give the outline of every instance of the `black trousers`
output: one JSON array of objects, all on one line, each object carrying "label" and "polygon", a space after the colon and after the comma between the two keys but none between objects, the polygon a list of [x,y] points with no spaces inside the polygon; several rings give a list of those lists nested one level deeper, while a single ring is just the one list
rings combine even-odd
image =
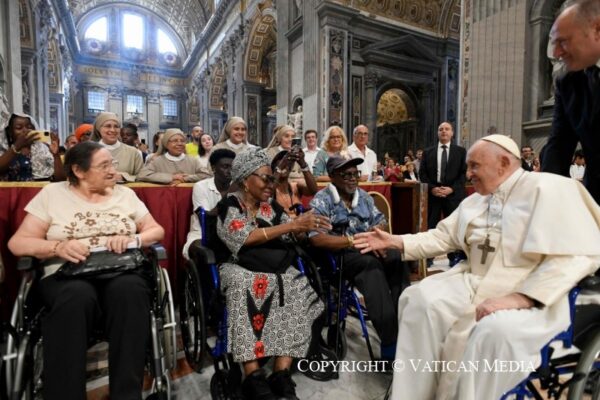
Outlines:
[{"label": "black trousers", "polygon": [[111,400],[140,400],[142,391],[145,357],[149,339],[150,322],[149,320],[151,292],[147,278],[137,273],[126,273],[110,279],[62,279],[52,275],[40,281],[41,296],[47,311],[42,323],[43,351],[44,363],[43,376],[44,382],[43,389],[44,400],[71,400],[86,399],[86,355],[91,334],[95,328],[100,327],[109,343],[109,387]]},{"label": "black trousers", "polygon": [[371,320],[381,340],[383,346],[394,344],[397,340],[398,326],[397,309],[398,299],[402,291],[410,285],[408,266],[402,262],[398,251],[388,251],[386,257],[381,259],[371,254],[361,254],[356,250],[344,250],[343,255],[343,274],[344,278],[352,281],[365,298],[365,303]]}]

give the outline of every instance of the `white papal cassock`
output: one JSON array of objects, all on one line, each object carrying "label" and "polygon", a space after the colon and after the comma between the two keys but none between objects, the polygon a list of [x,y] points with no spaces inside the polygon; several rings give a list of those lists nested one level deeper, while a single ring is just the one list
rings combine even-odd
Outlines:
[{"label": "white papal cassock", "polygon": [[[404,291],[399,301],[399,329],[392,395],[392,399],[478,399],[498,399],[527,376],[531,369],[540,363],[540,348],[569,325],[567,293],[579,280],[595,271],[600,263],[600,209],[579,182],[551,174],[526,172],[519,168],[491,195],[474,194],[465,199],[455,211],[434,229],[427,232],[404,236],[404,259],[412,260],[441,255],[461,248],[469,258],[447,272],[429,277]],[[514,293],[522,293],[539,302],[539,306],[531,309],[498,311],[475,322],[475,307],[486,299]],[[483,264],[481,246],[488,234],[494,251],[489,253]]]}]

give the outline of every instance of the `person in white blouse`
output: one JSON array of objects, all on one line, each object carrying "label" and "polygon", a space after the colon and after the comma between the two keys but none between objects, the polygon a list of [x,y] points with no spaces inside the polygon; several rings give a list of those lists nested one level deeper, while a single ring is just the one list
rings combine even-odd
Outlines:
[{"label": "person in white blouse", "polygon": [[575,153],[573,163],[570,168],[570,177],[579,181],[582,183],[585,172],[585,159],[582,151],[578,149]]}]

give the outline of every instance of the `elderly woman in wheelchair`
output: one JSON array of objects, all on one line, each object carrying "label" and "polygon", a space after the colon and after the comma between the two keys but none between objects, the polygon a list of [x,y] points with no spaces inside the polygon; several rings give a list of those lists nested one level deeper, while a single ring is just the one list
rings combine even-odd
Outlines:
[{"label": "elderly woman in wheelchair", "polygon": [[[247,399],[297,398],[289,371],[294,357],[301,358],[306,356],[311,339],[311,329],[314,321],[322,314],[323,305],[305,277],[292,266],[297,256],[294,246],[288,244],[295,240],[295,236],[312,230],[331,229],[328,218],[317,217],[311,212],[300,215],[293,222],[279,205],[270,201],[276,179],[271,170],[269,158],[263,150],[254,149],[240,154],[234,160],[232,168],[232,180],[238,183],[240,189],[221,201],[218,206],[217,234],[231,252],[230,262],[223,263],[220,268],[221,286],[226,298],[228,332],[227,337],[228,348],[236,362],[242,362],[246,378],[242,385],[242,390]],[[259,358],[275,356],[274,373],[267,379],[259,364]]]},{"label": "elderly woman in wheelchair", "polygon": [[[100,326],[109,343],[109,387],[111,400],[141,398],[146,353],[149,343],[152,284],[141,252],[127,249],[148,246],[162,239],[165,233],[131,189],[116,185],[115,163],[110,153],[99,144],[92,142],[84,142],[70,149],[65,158],[65,170],[69,182],[52,183],[43,188],[26,207],[27,216],[9,243],[10,250],[17,256],[34,256],[42,261],[44,277],[39,281],[38,290],[44,312],[41,322],[43,354],[43,394],[45,399],[86,399],[86,353],[93,330]],[[103,247],[105,251],[95,252]]]}]

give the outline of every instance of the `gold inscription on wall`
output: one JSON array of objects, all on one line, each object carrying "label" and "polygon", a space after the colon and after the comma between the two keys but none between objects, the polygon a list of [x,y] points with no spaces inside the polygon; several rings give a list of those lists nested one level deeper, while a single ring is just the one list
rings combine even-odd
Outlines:
[{"label": "gold inscription on wall", "polygon": [[[84,74],[109,78],[121,78],[125,79],[129,77],[128,72],[120,70],[86,66],[79,67],[79,71]],[[154,74],[142,73],[139,76],[139,80],[143,82],[156,83],[172,86],[185,86],[185,80],[180,78],[166,77]]]}]

